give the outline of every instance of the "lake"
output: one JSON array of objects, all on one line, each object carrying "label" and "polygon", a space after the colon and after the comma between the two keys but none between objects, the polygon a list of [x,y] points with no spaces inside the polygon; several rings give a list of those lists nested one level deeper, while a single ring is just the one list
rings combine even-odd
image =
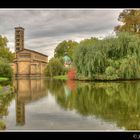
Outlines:
[{"label": "lake", "polygon": [[136,130],[140,130],[140,81],[109,82],[86,82],[74,81],[68,80],[68,81],[49,79],[21,79],[17,80],[14,80],[13,85],[15,89],[15,94],[13,98],[7,98],[8,103],[1,108],[0,118],[6,125],[6,130],[78,130],[109,131],[115,131]]}]

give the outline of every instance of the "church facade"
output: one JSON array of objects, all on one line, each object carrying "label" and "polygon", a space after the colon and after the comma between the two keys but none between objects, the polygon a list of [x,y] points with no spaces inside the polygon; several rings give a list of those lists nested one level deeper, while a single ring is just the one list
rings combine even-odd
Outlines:
[{"label": "church facade", "polygon": [[37,52],[33,50],[25,49],[24,46],[24,28],[20,27],[16,27],[15,30],[15,50],[16,54],[13,65],[14,74],[16,77],[21,76],[44,76],[44,71],[47,65],[48,61],[48,56],[44,54]]}]

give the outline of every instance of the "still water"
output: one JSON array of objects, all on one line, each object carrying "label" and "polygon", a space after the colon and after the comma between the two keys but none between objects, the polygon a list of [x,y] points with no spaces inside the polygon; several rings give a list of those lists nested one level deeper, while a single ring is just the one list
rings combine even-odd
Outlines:
[{"label": "still water", "polygon": [[7,99],[9,103],[2,108],[0,112],[0,119],[4,121],[6,125],[6,130],[100,130],[112,130],[116,131],[135,130],[140,130],[140,81],[114,82],[95,82],[63,81],[62,80],[40,79],[30,79],[26,80],[22,79],[20,80],[15,80],[13,84],[15,89],[15,94],[13,98],[9,98]]}]

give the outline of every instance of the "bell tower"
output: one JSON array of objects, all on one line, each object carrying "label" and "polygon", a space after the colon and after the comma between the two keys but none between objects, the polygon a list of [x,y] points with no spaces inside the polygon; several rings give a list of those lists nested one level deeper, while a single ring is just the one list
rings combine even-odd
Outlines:
[{"label": "bell tower", "polygon": [[24,28],[20,27],[15,27],[15,50],[16,52],[20,50],[23,50],[24,48]]}]

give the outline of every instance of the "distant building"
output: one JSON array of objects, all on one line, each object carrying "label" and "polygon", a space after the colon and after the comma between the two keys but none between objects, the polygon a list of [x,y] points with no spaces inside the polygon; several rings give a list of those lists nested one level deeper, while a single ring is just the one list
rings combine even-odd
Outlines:
[{"label": "distant building", "polygon": [[45,69],[48,62],[48,56],[44,54],[37,52],[33,50],[25,49],[24,46],[24,28],[20,27],[16,27],[15,30],[15,50],[16,54],[13,65],[12,66],[14,71],[14,75],[17,76],[43,76],[44,74],[44,69]]},{"label": "distant building", "polygon": [[64,62],[64,67],[70,67],[72,61],[71,60],[71,59],[67,54],[66,52],[63,58]]}]

